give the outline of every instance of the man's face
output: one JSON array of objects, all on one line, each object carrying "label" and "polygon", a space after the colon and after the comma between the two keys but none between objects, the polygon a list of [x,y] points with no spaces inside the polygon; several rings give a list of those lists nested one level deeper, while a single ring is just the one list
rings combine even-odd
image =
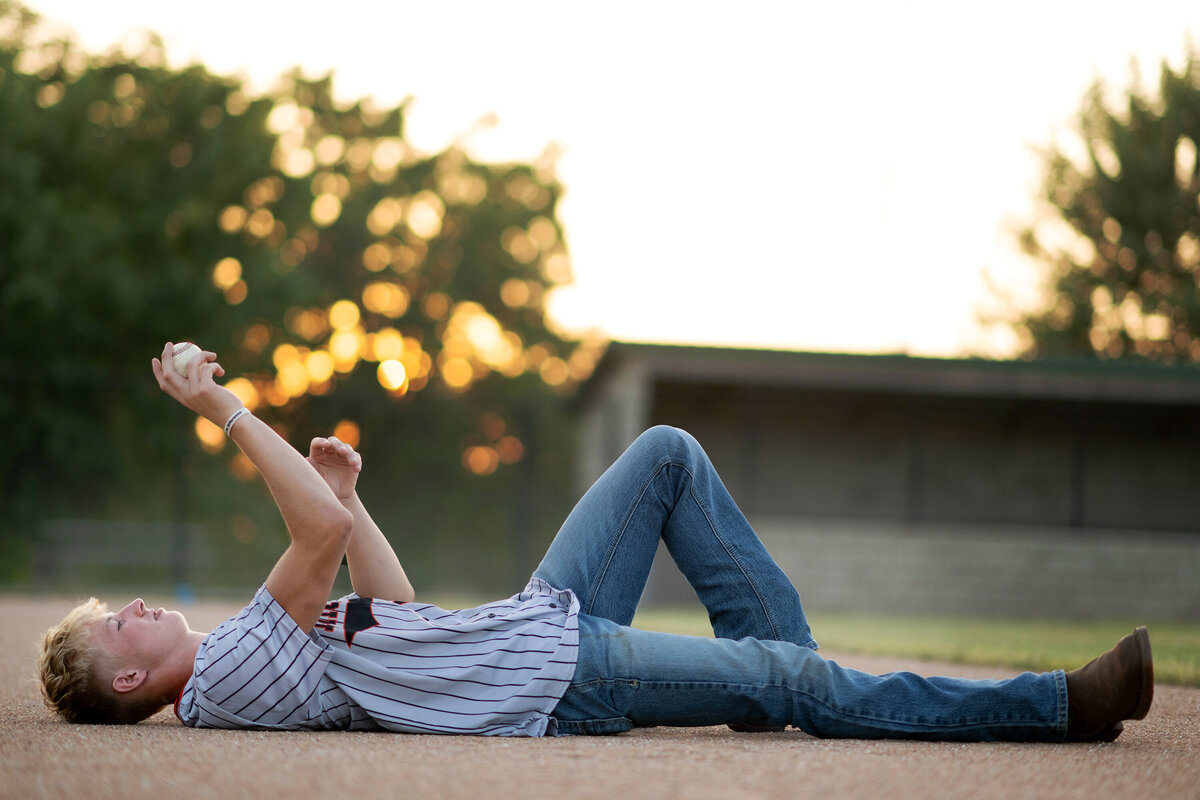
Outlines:
[{"label": "man's face", "polygon": [[165,661],[186,639],[190,629],[181,612],[147,608],[142,599],[138,598],[118,611],[106,613],[92,626],[92,640],[108,653],[112,663],[117,669],[130,668],[153,670]]}]

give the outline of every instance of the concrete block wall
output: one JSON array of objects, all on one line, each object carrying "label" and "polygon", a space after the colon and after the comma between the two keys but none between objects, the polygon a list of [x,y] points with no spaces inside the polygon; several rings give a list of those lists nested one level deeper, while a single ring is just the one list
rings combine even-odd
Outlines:
[{"label": "concrete block wall", "polygon": [[[1068,529],[994,525],[907,525],[879,522],[787,517],[756,516],[751,521],[771,553],[797,587],[807,610],[824,611],[1061,618],[1200,621],[1200,537],[1193,534]],[[696,598],[664,552],[660,552],[644,602],[650,605],[694,604]]]}]

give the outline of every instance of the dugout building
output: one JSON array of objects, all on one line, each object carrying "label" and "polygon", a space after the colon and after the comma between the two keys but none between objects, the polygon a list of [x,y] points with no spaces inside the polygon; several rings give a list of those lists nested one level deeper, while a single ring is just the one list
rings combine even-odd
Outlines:
[{"label": "dugout building", "polygon": [[[579,479],[582,490],[645,428],[660,423],[686,428],[704,445],[733,496],[799,590],[807,608],[817,610],[1200,620],[1200,368],[1110,361],[1001,361],[831,354],[615,343],[580,395]],[[644,601],[658,605],[694,602],[694,597],[661,548]]]}]

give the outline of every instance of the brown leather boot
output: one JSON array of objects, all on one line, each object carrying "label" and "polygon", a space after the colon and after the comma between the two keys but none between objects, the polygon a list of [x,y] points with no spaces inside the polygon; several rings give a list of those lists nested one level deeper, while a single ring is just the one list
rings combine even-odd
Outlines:
[{"label": "brown leather boot", "polygon": [[1066,674],[1068,698],[1068,741],[1114,741],[1121,732],[1123,719],[1144,719],[1150,708],[1153,697],[1153,667],[1148,630],[1143,626],[1123,638],[1109,651],[1082,667]]}]

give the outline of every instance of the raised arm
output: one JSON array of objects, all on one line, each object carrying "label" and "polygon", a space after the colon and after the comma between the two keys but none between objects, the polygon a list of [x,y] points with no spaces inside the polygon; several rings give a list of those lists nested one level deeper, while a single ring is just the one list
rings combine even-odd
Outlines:
[{"label": "raised arm", "polygon": [[348,444],[335,437],[313,439],[311,443],[309,461],[326,481],[345,508],[350,511],[354,519],[353,532],[345,553],[354,592],[362,596],[410,603],[415,597],[415,593],[393,548],[365,508],[356,491],[356,481],[362,467],[361,455]]},{"label": "raised arm", "polygon": [[[328,484],[306,459],[263,422],[250,414],[243,414],[232,427],[229,435],[261,473],[286,523],[291,542],[265,581],[269,591],[303,631],[311,630],[325,606],[354,525],[353,516],[336,497]],[[214,377],[224,376],[224,370],[216,361],[216,353],[206,352],[189,363],[186,376],[176,372],[171,356],[171,343],[167,343],[161,359],[153,359],[152,367],[160,388],[182,404],[220,427],[243,405],[231,391],[215,383]]]}]

